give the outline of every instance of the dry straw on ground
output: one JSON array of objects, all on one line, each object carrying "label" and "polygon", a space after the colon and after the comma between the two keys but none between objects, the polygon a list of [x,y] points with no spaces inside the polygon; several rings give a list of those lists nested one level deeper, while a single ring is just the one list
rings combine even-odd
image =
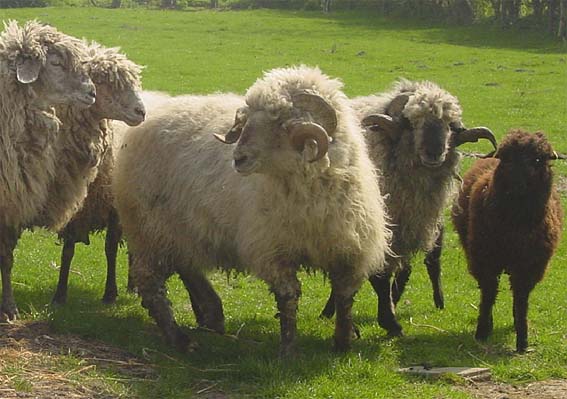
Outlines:
[{"label": "dry straw on ground", "polygon": [[[0,398],[47,398],[51,399],[62,398],[114,398],[123,394],[128,397],[128,381],[140,379],[156,379],[156,373],[147,362],[125,351],[97,341],[87,340],[68,334],[61,335],[52,333],[45,322],[18,322],[14,324],[0,324]],[[123,387],[116,388],[111,386],[124,382]]]}]

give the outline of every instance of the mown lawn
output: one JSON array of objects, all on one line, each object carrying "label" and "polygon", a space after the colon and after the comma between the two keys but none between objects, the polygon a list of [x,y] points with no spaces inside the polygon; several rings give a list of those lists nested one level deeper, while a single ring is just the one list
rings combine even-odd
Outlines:
[{"label": "mown lawn", "polygon": [[[353,312],[363,335],[348,355],[337,355],[330,350],[334,323],[317,318],[330,289],[323,276],[302,274],[303,290],[299,314],[299,355],[283,362],[277,358],[279,330],[274,301],[264,284],[251,277],[216,274],[212,277],[224,301],[229,337],[195,331],[201,349],[188,355],[178,354],[163,344],[157,328],[133,295],[126,294],[126,252],[119,257],[119,284],[122,289],[117,305],[110,307],[101,304],[105,265],[102,237],[93,238],[91,246],[78,248],[71,277],[68,306],[54,309],[48,305],[57,280],[60,247],[54,235],[41,231],[24,234],[17,251],[14,277],[15,292],[23,319],[48,320],[56,332],[71,332],[119,346],[154,362],[159,377],[147,380],[110,375],[105,390],[122,397],[201,397],[212,391],[225,393],[229,397],[306,398],[469,398],[467,394],[456,390],[454,381],[431,382],[399,375],[396,370],[402,366],[426,363],[436,366],[489,366],[496,380],[518,383],[567,376],[567,259],[567,244],[562,244],[545,279],[532,294],[530,314],[530,343],[535,352],[520,357],[511,353],[515,338],[507,280],[503,278],[501,293],[495,309],[495,333],[487,345],[478,345],[472,337],[477,314],[478,290],[466,271],[466,262],[452,229],[447,236],[443,257],[446,310],[435,310],[427,277],[420,258],[398,312],[407,336],[389,341],[375,322],[376,300],[367,283],[360,292]],[[533,31],[501,31],[485,25],[472,27],[440,27],[384,19],[367,13],[322,15],[318,13],[266,11],[217,12],[113,10],[87,8],[0,10],[1,19],[39,19],[73,35],[94,39],[108,46],[120,46],[135,62],[145,65],[144,88],[176,93],[244,92],[265,69],[300,63],[319,65],[326,73],[343,78],[347,95],[362,95],[386,89],[396,77],[434,80],[460,98],[467,125],[489,125],[500,137],[511,127],[546,130],[557,151],[567,152],[567,55],[564,47]],[[196,325],[185,292],[177,278],[170,280],[169,289],[179,322],[188,328]],[[488,144],[468,145],[467,150],[488,151]],[[557,175],[567,175],[567,166],[557,163]],[[71,357],[68,362],[80,363],[80,358]]]}]

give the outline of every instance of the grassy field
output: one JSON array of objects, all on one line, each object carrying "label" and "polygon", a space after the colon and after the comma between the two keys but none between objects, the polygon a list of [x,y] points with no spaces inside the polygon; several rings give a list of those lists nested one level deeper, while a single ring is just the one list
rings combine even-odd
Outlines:
[{"label": "grassy field", "polygon": [[[530,311],[530,343],[535,351],[522,357],[512,354],[515,338],[507,279],[503,279],[495,311],[495,333],[485,346],[473,340],[479,291],[466,271],[466,262],[453,231],[448,232],[443,257],[446,310],[435,310],[426,273],[417,258],[414,273],[397,312],[407,337],[389,340],[375,322],[376,301],[367,283],[358,295],[353,313],[363,335],[347,356],[331,352],[332,322],[317,319],[330,288],[322,276],[302,274],[303,291],[298,320],[300,353],[294,360],[280,361],[277,357],[279,330],[274,300],[264,284],[251,277],[211,276],[224,301],[229,337],[195,331],[201,350],[181,356],[163,344],[159,332],[134,295],[123,293],[126,282],[126,254],[119,257],[119,285],[122,289],[117,305],[110,307],[100,304],[105,272],[103,241],[98,236],[89,247],[77,248],[67,307],[53,308],[48,305],[56,283],[60,249],[54,235],[41,231],[24,234],[17,251],[14,274],[15,294],[24,320],[47,320],[55,333],[69,332],[114,345],[146,359],[156,368],[153,378],[136,378],[111,369],[92,369],[84,379],[95,379],[101,395],[131,397],[210,397],[211,391],[228,397],[309,398],[466,398],[470,395],[457,389],[460,381],[446,380],[434,382],[401,376],[395,371],[402,366],[426,363],[436,366],[489,366],[496,380],[515,383],[567,377],[567,269],[567,244],[562,244],[544,281],[533,292]],[[383,19],[367,14],[331,14],[267,11],[217,12],[173,12],[138,10],[70,9],[38,9],[0,10],[1,19],[41,19],[72,35],[94,39],[108,46],[120,46],[135,62],[145,65],[144,88],[176,93],[244,92],[265,69],[300,63],[319,65],[327,74],[342,77],[348,95],[362,95],[386,89],[396,77],[434,80],[459,97],[464,109],[464,121],[469,125],[489,125],[500,137],[511,127],[546,130],[557,151],[567,152],[567,53],[560,43],[551,42],[535,31],[498,31],[489,26],[463,27],[437,27]],[[188,328],[195,325],[186,294],[177,278],[170,279],[169,290],[180,323]],[[15,363],[2,369],[20,391],[34,390],[24,379],[24,367]],[[80,356],[74,354],[51,366],[59,370],[76,370],[84,364]],[[567,166],[556,164],[557,177],[567,175]],[[488,145],[466,146],[468,150],[488,151]]]}]

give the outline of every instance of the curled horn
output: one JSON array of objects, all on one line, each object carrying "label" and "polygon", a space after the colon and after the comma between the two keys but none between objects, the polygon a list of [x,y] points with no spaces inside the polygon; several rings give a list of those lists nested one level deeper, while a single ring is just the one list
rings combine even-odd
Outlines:
[{"label": "curled horn", "polygon": [[225,144],[232,144],[238,141],[242,132],[243,128],[246,123],[247,119],[247,108],[245,107],[237,109],[234,124],[231,128],[225,135],[215,133],[214,137],[220,141]]},{"label": "curled horn", "polygon": [[316,94],[306,91],[302,91],[292,96],[292,100],[295,107],[307,112],[310,113],[316,123],[323,127],[327,135],[331,135],[336,131],[338,122],[335,109],[322,97]]},{"label": "curled horn", "polygon": [[362,127],[378,133],[384,133],[393,138],[400,132],[400,126],[391,116],[383,114],[371,114],[373,115],[366,116],[361,122]]},{"label": "curled horn", "polygon": [[453,131],[453,145],[456,147],[468,142],[477,142],[481,138],[489,140],[495,149],[497,148],[497,142],[495,137],[493,133],[489,128],[485,127],[476,127],[471,129],[459,128]]},{"label": "curled horn", "polygon": [[297,150],[301,152],[303,151],[307,140],[314,140],[317,145],[317,154],[308,162],[316,162],[325,156],[328,151],[330,139],[324,127],[316,123],[301,121],[296,121],[290,125],[289,132],[291,144]]}]

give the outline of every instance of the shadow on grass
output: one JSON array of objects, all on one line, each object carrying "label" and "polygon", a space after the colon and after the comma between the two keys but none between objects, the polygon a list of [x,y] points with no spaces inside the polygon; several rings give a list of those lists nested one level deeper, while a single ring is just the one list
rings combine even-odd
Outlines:
[{"label": "shadow on grass", "polygon": [[[88,340],[94,339],[132,353],[148,362],[156,370],[156,378],[145,380],[121,374],[122,382],[140,397],[157,397],[166,392],[173,392],[178,395],[187,395],[214,385],[216,390],[245,395],[257,394],[264,397],[283,396],[300,381],[316,381],[323,375],[327,375],[346,359],[365,359],[375,362],[381,358],[383,350],[394,350],[401,366],[428,364],[434,366],[484,366],[495,363],[506,364],[512,356],[511,349],[501,345],[510,334],[511,328],[496,329],[488,345],[480,345],[475,342],[470,331],[455,333],[441,333],[436,331],[412,332],[409,336],[389,340],[378,326],[372,314],[355,319],[356,323],[365,330],[361,339],[354,342],[352,351],[346,355],[334,353],[332,349],[332,323],[322,334],[298,328],[297,357],[281,361],[278,356],[279,336],[279,324],[269,315],[251,318],[236,318],[227,320],[227,335],[221,335],[192,328],[194,321],[183,316],[182,326],[199,345],[198,351],[182,354],[165,344],[159,329],[141,306],[139,297],[121,292],[116,306],[103,305],[96,290],[73,288],[66,306],[48,306],[52,293],[35,289],[18,289],[20,301],[35,309],[46,308],[51,327],[57,333],[74,333]],[[407,326],[405,318],[401,322]]]},{"label": "shadow on grass", "polygon": [[173,391],[180,395],[185,395],[199,391],[208,384],[214,383],[218,390],[247,395],[262,392],[261,396],[269,397],[279,395],[294,387],[297,382],[315,380],[324,375],[346,356],[356,356],[376,360],[380,355],[380,345],[359,340],[354,343],[354,353],[344,354],[334,353],[332,349],[332,328],[323,336],[299,329],[297,344],[297,356],[290,359],[280,359],[278,355],[279,341],[279,323],[270,316],[226,320],[228,334],[224,336],[194,328],[194,320],[179,322],[182,327],[199,346],[195,352],[185,354],[179,353],[165,343],[160,331],[141,306],[139,298],[131,294],[122,293],[114,306],[105,305],[100,301],[98,291],[76,288],[70,289],[68,303],[63,306],[50,306],[51,292],[28,288],[18,290],[17,295],[29,309],[45,309],[51,329],[58,334],[77,334],[88,342],[94,339],[128,352],[146,360],[156,370],[156,378],[145,381],[134,379],[116,370],[123,384],[140,397],[157,397]]},{"label": "shadow on grass", "polygon": [[271,10],[280,17],[295,18],[299,17],[313,19],[324,20],[357,30],[363,30],[378,34],[382,31],[415,31],[415,36],[411,40],[428,43],[443,43],[468,47],[504,49],[512,49],[544,54],[567,54],[567,45],[548,34],[542,29],[535,26],[523,25],[519,27],[509,28],[501,27],[489,21],[468,26],[458,26],[440,23],[425,22],[421,20],[385,17],[373,12],[340,12],[328,14],[317,12],[305,12],[277,11]]}]

